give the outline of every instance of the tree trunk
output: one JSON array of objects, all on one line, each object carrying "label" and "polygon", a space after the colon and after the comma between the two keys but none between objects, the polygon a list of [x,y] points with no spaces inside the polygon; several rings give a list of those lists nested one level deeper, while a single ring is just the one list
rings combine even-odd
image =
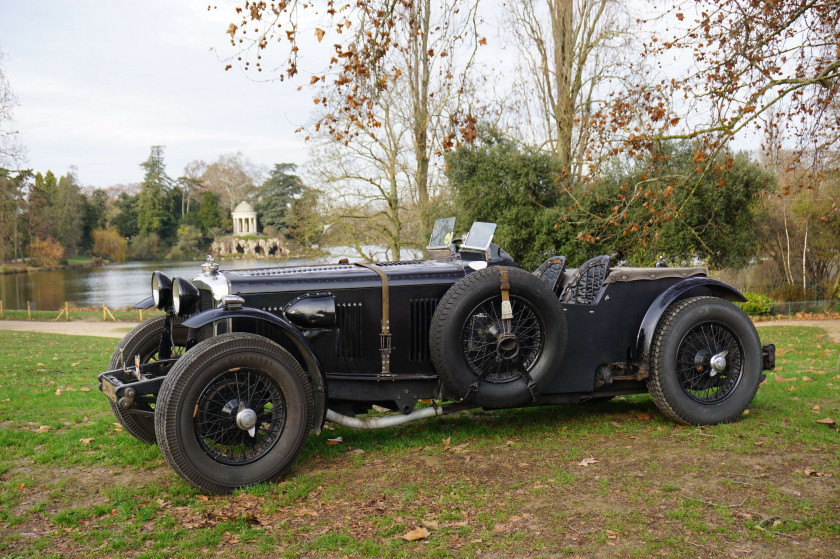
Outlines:
[{"label": "tree trunk", "polygon": [[429,167],[430,161],[428,141],[429,113],[429,96],[430,66],[428,53],[428,42],[429,38],[431,9],[430,0],[423,0],[415,3],[413,7],[416,28],[412,30],[412,68],[410,74],[412,102],[412,132],[414,141],[415,163],[415,178],[419,207],[424,226],[428,228],[429,180]]},{"label": "tree trunk", "polygon": [[570,170],[572,151],[573,121],[575,106],[575,96],[572,91],[571,83],[572,63],[575,52],[575,39],[573,31],[574,3],[570,0],[549,0],[548,4],[550,15],[554,50],[553,54],[554,76],[556,92],[554,111],[554,121],[556,138],[555,153],[562,168],[566,171]]},{"label": "tree trunk", "polygon": [[802,279],[803,293],[805,293],[807,289],[807,280],[806,267],[807,259],[808,231],[808,223],[806,219],[805,226],[805,233],[803,246],[802,265]]}]

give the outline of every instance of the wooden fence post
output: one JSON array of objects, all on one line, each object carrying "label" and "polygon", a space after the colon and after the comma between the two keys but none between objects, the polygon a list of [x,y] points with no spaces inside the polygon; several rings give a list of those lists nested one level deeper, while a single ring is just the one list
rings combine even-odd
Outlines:
[{"label": "wooden fence post", "polygon": [[3,318],[3,302],[1,298],[0,300],[0,320],[4,319]]},{"label": "wooden fence post", "polygon": [[66,321],[69,321],[69,303],[67,302],[65,302],[65,317]]},{"label": "wooden fence post", "polygon": [[106,312],[106,306],[104,302],[102,308],[103,318],[103,322],[105,322],[107,321]]},{"label": "wooden fence post", "polygon": [[143,322],[143,308],[139,309],[139,318],[141,323]]},{"label": "wooden fence post", "polygon": [[31,320],[31,312],[30,301],[27,301],[27,312],[28,320]]}]

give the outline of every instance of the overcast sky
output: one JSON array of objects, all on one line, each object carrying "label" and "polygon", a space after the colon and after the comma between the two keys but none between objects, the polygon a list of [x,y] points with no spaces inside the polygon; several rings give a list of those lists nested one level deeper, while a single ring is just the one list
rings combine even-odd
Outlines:
[{"label": "overcast sky", "polygon": [[34,2],[17,0],[0,0],[0,47],[6,58],[1,62],[20,104],[14,115],[21,142],[28,150],[28,167],[38,171],[52,170],[59,175],[75,164],[81,184],[101,187],[143,180],[139,164],[148,157],[150,145],[164,145],[168,174],[180,177],[186,164],[195,159],[214,160],[219,154],[240,151],[254,162],[267,166],[281,162],[304,163],[307,150],[302,136],[293,131],[307,120],[312,103],[309,95],[281,82],[257,83],[235,68],[226,72],[211,47],[226,50],[225,31],[232,18],[228,8],[207,12],[207,0],[142,0],[122,1],[87,0]]}]

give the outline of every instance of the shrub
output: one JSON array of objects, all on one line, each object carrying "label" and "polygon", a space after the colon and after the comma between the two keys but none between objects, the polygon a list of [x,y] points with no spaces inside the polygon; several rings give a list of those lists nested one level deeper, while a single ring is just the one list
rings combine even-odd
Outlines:
[{"label": "shrub", "polygon": [[30,244],[29,250],[30,254],[30,264],[34,266],[53,267],[57,265],[64,255],[64,249],[60,243],[53,239],[44,239],[36,238]]},{"label": "shrub", "polygon": [[765,316],[773,314],[775,303],[773,299],[767,296],[757,293],[747,292],[743,294],[747,299],[747,301],[742,303],[736,303],[744,312],[751,316]]},{"label": "shrub", "polygon": [[201,230],[194,226],[190,225],[181,225],[178,230],[177,237],[177,243],[170,252],[167,258],[174,260],[181,260],[201,256],[203,247],[205,243]]},{"label": "shrub", "polygon": [[127,249],[127,242],[125,238],[121,236],[119,232],[115,227],[105,229],[97,229],[92,232],[94,242],[93,253],[99,256],[103,256],[112,261],[117,262],[121,262],[125,260]]},{"label": "shrub", "polygon": [[130,258],[137,260],[160,260],[159,249],[160,239],[156,234],[151,233],[146,235],[139,235],[132,238],[129,251]]}]

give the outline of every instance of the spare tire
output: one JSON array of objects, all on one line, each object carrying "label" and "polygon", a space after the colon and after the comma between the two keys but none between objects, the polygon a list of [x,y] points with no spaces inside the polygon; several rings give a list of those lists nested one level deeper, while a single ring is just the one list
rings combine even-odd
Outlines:
[{"label": "spare tire", "polygon": [[[556,295],[538,278],[522,270],[491,267],[469,274],[454,284],[446,293],[437,306],[431,322],[430,347],[433,362],[444,383],[455,396],[487,408],[515,407],[533,401],[541,389],[545,387],[558,370],[565,352],[567,337],[567,328],[563,309]],[[513,315],[508,333],[502,318],[502,303],[500,269],[506,269],[509,279],[509,294]]]}]

